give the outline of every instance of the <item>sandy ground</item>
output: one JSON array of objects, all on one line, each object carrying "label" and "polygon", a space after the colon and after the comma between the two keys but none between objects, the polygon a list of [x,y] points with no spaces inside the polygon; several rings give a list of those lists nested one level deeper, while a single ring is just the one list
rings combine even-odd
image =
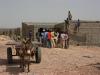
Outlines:
[{"label": "sandy ground", "polygon": [[41,48],[42,52],[42,60],[40,64],[37,64],[33,62],[32,64],[31,62],[30,68],[30,72],[28,73],[23,72],[23,74],[20,70],[19,65],[17,61],[14,61],[15,63],[11,65],[7,64],[7,58],[6,54],[7,56],[6,50],[7,46],[5,44],[9,41],[11,41],[9,37],[1,36],[0,37],[0,75],[100,75],[100,48],[98,47],[92,47],[70,46],[70,48],[69,49],[53,48],[50,49],[46,48]]}]

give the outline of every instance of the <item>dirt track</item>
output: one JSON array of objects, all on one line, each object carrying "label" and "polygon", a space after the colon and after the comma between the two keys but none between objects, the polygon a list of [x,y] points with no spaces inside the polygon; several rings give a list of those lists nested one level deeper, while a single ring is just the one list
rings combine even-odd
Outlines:
[{"label": "dirt track", "polygon": [[91,47],[87,48],[87,47],[74,46],[70,46],[70,48],[68,49],[53,48],[51,49],[45,48],[41,48],[42,50],[42,60],[40,64],[37,64],[33,62],[30,66],[30,71],[31,69],[30,73],[26,74],[28,73],[21,73],[19,66],[19,65],[15,60],[15,64],[11,65],[9,65],[7,64],[6,51],[7,46],[5,46],[5,43],[10,40],[7,38],[3,40],[0,37],[0,75],[100,75],[100,48],[98,47]]}]

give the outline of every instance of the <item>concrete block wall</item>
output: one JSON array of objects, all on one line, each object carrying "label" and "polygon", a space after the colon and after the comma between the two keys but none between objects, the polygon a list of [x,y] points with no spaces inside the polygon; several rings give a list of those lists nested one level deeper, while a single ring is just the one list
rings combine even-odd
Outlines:
[{"label": "concrete block wall", "polygon": [[23,38],[26,37],[28,37],[28,34],[31,29],[32,31],[32,39],[35,40],[36,40],[36,32],[37,32],[39,28],[43,28],[52,29],[54,28],[54,25],[52,25],[56,23],[35,23],[29,22],[31,23],[27,22],[23,22],[22,25],[22,34]]},{"label": "concrete block wall", "polygon": [[[95,45],[100,45],[100,22],[98,21],[81,21],[81,26],[80,24],[79,32],[78,33],[74,35],[73,33],[74,31],[74,27],[77,22],[75,21],[71,21],[73,22],[69,22],[71,23],[69,28],[71,36],[71,40],[79,42],[81,42],[83,39],[83,42],[86,42],[88,44],[95,44],[93,45],[97,44]],[[60,28],[62,31],[64,27],[64,22],[62,23],[58,24],[54,27],[56,28]],[[80,38],[81,40],[81,41],[79,40]],[[85,39],[85,40],[84,41],[84,39]]]},{"label": "concrete block wall", "polygon": [[22,23],[22,38],[28,38],[29,36],[29,31],[32,31],[32,38],[34,41],[34,25],[28,25],[30,26],[26,25],[28,24]]},{"label": "concrete block wall", "polygon": [[[91,44],[98,45],[100,44],[100,22],[82,22],[80,25],[79,32],[78,33],[82,34],[86,34],[86,40],[87,44]],[[75,23],[73,23],[70,28],[73,30]]]}]

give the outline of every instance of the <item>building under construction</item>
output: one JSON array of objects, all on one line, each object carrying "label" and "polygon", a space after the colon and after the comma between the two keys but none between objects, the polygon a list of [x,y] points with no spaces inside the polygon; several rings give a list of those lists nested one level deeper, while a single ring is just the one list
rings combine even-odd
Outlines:
[{"label": "building under construction", "polygon": [[[87,45],[96,45],[100,46],[100,21],[82,21],[81,19],[80,23],[79,32],[78,32],[75,34],[73,33],[74,31],[75,24],[77,24],[77,21],[71,21],[69,28],[69,32],[71,41],[77,42],[78,43],[84,45],[82,44]],[[60,23],[54,26],[54,28],[59,29],[57,30],[63,31],[65,26],[65,23],[63,22],[61,23]],[[74,42],[70,43],[72,44]]]},{"label": "building under construction", "polygon": [[31,31],[32,33],[32,39],[35,40],[36,40],[36,31],[37,33],[39,29],[48,29],[53,30],[55,25],[59,23],[41,23],[37,22],[39,23],[31,22],[23,22],[22,25],[22,34],[23,38],[29,37],[28,33]]}]

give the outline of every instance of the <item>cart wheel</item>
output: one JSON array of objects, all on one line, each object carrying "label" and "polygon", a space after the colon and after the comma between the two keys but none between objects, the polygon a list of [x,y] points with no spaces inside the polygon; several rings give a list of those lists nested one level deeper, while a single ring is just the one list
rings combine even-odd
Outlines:
[{"label": "cart wheel", "polygon": [[7,50],[7,59],[9,64],[11,64],[13,62],[12,59],[12,51],[11,47],[8,47]]},{"label": "cart wheel", "polygon": [[36,49],[35,55],[36,63],[40,63],[41,61],[41,50],[38,46]]}]

